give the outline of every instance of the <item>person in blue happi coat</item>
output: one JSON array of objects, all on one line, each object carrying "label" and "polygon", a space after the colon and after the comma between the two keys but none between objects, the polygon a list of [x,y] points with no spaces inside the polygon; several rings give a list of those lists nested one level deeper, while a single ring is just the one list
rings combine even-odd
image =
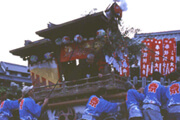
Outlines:
[{"label": "person in blue happi coat", "polygon": [[126,103],[127,109],[129,113],[129,115],[128,119],[131,120],[143,120],[143,115],[141,110],[141,106],[140,106],[142,102],[144,99],[143,88],[140,88],[138,91],[136,90],[134,85],[129,81],[128,80],[125,84],[125,87],[127,92],[126,99]]},{"label": "person in blue happi coat", "polygon": [[154,73],[153,71],[153,81],[146,86],[144,90],[145,98],[143,101],[143,109],[144,119],[147,120],[163,120],[163,118],[161,114],[161,109],[162,105],[166,103],[166,96],[165,98],[166,88],[162,85],[161,85],[160,81],[161,75],[160,73],[155,71]]},{"label": "person in blue happi coat", "polygon": [[35,100],[33,99],[34,95],[33,90],[33,86],[24,86],[22,90],[22,93],[24,97],[21,101],[19,105],[19,110],[20,120],[36,120],[40,117],[41,113],[45,108],[45,107],[48,103],[48,98],[45,98],[44,103],[42,105],[36,104]]},{"label": "person in blue happi coat", "polygon": [[90,97],[86,105],[86,107],[84,111],[84,113],[82,117],[82,120],[97,120],[103,112],[104,113],[115,113],[117,112],[119,107],[117,106],[120,106],[120,103],[113,103],[108,101],[103,98],[99,95],[104,95],[106,90],[102,88],[100,88],[97,93],[98,94],[94,95],[90,96]]},{"label": "person in blue happi coat", "polygon": [[19,105],[19,100],[20,102],[21,98],[18,100],[11,100],[7,99],[7,97],[6,92],[2,92],[1,94],[1,98],[0,113],[0,120],[8,120],[13,118],[13,113],[12,115],[13,110],[14,110],[18,109]]},{"label": "person in blue happi coat", "polygon": [[167,88],[166,94],[167,100],[167,112],[168,110],[167,120],[180,120],[180,73],[176,72],[174,72],[170,74],[170,80],[173,81]]}]

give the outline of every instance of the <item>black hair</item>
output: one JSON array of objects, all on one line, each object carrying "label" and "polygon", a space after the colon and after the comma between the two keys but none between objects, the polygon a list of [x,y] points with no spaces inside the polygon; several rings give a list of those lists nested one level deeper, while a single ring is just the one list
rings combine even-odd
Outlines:
[{"label": "black hair", "polygon": [[168,77],[171,81],[176,80],[180,77],[180,73],[179,73],[177,71],[170,73],[168,76]]},{"label": "black hair", "polygon": [[29,97],[28,93],[24,95],[24,98]]},{"label": "black hair", "polygon": [[160,81],[160,79],[162,76],[160,72],[154,71],[152,75],[153,76],[153,80],[157,80]]}]

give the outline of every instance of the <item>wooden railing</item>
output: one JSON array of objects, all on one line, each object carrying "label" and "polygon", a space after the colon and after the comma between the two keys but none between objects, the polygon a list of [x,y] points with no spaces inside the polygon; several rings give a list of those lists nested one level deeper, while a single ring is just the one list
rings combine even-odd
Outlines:
[{"label": "wooden railing", "polygon": [[[140,78],[142,79],[137,79],[136,75],[135,77],[132,77],[134,78],[130,81],[135,85],[136,84],[141,84],[142,87],[144,87],[154,79],[151,77],[148,79],[145,77]],[[161,77],[160,80],[161,84],[164,85],[169,85],[170,83],[170,79],[166,79],[163,77]]]},{"label": "wooden railing", "polygon": [[[82,104],[87,103],[89,98],[83,98],[85,99],[73,100],[61,102],[53,103],[48,104],[48,107],[65,106],[70,106]],[[103,96],[103,98],[105,98],[107,100],[120,99],[124,99],[126,96],[126,92],[121,92],[123,93],[112,94],[114,95]],[[125,104],[125,101],[124,101],[122,102],[121,103],[121,104]]]},{"label": "wooden railing", "polygon": [[[123,77],[120,77],[120,76],[113,73],[110,73],[105,75],[101,78],[97,77],[99,76],[88,78],[86,78],[74,81],[64,81],[60,83],[57,84],[56,87],[52,93],[50,97],[51,98],[66,97],[75,95],[79,95],[87,93],[92,93],[98,91],[99,88],[106,88],[107,90],[118,89],[124,90],[124,84],[122,83],[126,82],[127,78]],[[35,99],[37,100],[41,100],[45,98],[51,91],[54,86],[55,85],[51,85],[47,86],[35,87]]]},{"label": "wooden railing", "polygon": [[[50,97],[51,99],[63,97],[68,97],[81,95],[89,93],[89,94],[98,91],[99,88],[106,88],[107,90],[111,90],[115,89],[124,90],[124,83],[128,80],[129,80],[134,84],[141,84],[140,87],[144,87],[153,80],[151,79],[146,79],[145,77],[139,80],[135,76],[132,81],[129,78],[125,77],[120,77],[118,74],[110,73],[105,75],[101,78],[97,77],[86,78],[74,81],[64,81],[60,83],[57,84],[56,87],[52,93]],[[35,88],[35,98],[37,101],[42,100],[49,94],[54,86],[55,85],[50,85],[48,86],[43,86]],[[65,102],[64,101],[58,102],[51,104],[49,104],[49,106],[53,106],[57,104],[55,103],[59,104],[57,105],[76,104],[84,102],[87,102],[87,98],[81,98],[81,101],[79,98],[75,98],[78,100],[69,100]],[[109,98],[107,97],[113,98],[112,96],[116,96],[115,98],[122,97],[120,96],[124,97],[125,93],[119,93],[111,95],[105,97]],[[169,84],[169,80],[164,80],[166,79],[161,78],[161,82],[164,86],[165,85]]]}]

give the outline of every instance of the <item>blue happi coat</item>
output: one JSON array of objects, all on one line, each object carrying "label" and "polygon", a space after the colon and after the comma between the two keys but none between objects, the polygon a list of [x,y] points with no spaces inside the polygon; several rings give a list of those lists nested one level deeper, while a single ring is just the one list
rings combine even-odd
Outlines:
[{"label": "blue happi coat", "polygon": [[138,105],[139,107],[140,103],[144,100],[144,94],[140,93],[136,90],[135,89],[131,89],[127,91],[127,95],[126,100],[127,109],[128,109],[132,106],[134,105]]},{"label": "blue happi coat", "polygon": [[117,112],[117,107],[118,109],[117,103],[112,103],[102,98],[97,97],[96,95],[92,95],[89,99],[86,105],[85,114],[86,114],[99,117],[101,114],[101,113],[105,112],[103,113],[112,113]]},{"label": "blue happi coat", "polygon": [[156,106],[159,106],[159,108],[162,104],[166,103],[166,98],[165,94],[166,92],[166,88],[162,85],[161,84],[159,81],[153,80],[151,83],[146,86],[144,90],[145,98],[143,101],[143,104],[152,104]]},{"label": "blue happi coat", "polygon": [[21,100],[19,107],[19,111],[20,119],[23,120],[37,120],[38,116],[39,118],[41,114],[41,110],[42,106],[39,105],[35,103],[35,102],[32,98],[28,97],[29,98],[25,98]]},{"label": "blue happi coat", "polygon": [[10,118],[11,117],[13,117],[12,112],[12,110],[18,109],[19,105],[18,100],[6,100],[1,102],[0,111],[0,120],[6,120]]},{"label": "blue happi coat", "polygon": [[180,82],[174,82],[176,83],[172,83],[172,84],[168,86],[166,93],[167,101],[167,108],[172,108],[170,109],[169,109],[171,113],[172,112],[179,112],[180,110]]}]

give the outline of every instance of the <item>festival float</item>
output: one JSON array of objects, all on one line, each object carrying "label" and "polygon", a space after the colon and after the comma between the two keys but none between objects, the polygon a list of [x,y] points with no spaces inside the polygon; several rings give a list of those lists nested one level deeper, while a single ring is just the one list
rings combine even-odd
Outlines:
[{"label": "festival float", "polygon": [[[107,92],[107,96],[103,96],[106,100],[123,102],[125,98],[126,93],[124,93],[124,83],[126,82],[129,75],[128,59],[128,55],[126,45],[123,45],[125,42],[118,28],[119,22],[121,20],[123,11],[123,5],[117,2],[113,2],[105,11],[89,14],[83,17],[62,24],[58,24],[49,23],[48,28],[41,30],[37,31],[36,34],[43,38],[43,39],[32,42],[29,40],[25,40],[25,46],[20,48],[14,49],[10,51],[13,55],[21,57],[23,60],[27,60],[33,86],[34,86],[35,100],[40,101],[44,99],[45,97],[49,97],[50,99],[47,110],[43,114],[42,116],[44,120],[50,118],[58,119],[63,120],[76,120],[80,119],[86,104],[90,95],[95,94],[101,88],[105,88]],[[103,66],[104,70],[106,66],[110,67],[110,71],[105,71],[102,78],[96,77],[84,78],[76,80],[70,79],[69,81],[68,77],[73,73],[72,70],[76,68],[78,64],[85,60],[88,53],[94,53],[97,57],[97,61],[99,66]],[[107,118],[118,119],[123,118],[123,104],[119,114],[113,115],[107,115],[101,119],[107,120]],[[122,44],[118,44],[117,47],[119,49],[113,49],[112,45],[117,39],[121,40]]]}]

